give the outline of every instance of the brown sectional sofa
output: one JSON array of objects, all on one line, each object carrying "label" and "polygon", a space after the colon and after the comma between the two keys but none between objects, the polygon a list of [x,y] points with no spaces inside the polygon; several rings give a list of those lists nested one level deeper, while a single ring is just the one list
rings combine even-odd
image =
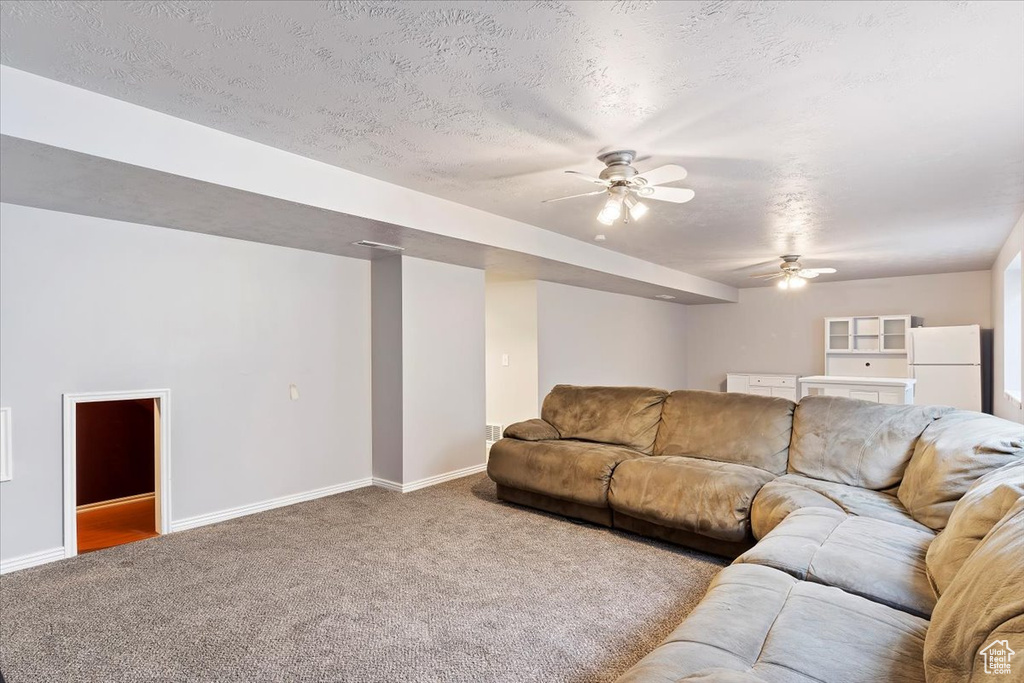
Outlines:
[{"label": "brown sectional sofa", "polygon": [[[737,558],[714,580],[703,601],[666,641],[623,676],[620,682],[926,681],[930,683],[1024,679],[1024,426],[982,414],[934,407],[881,405],[832,397],[809,397],[797,405],[783,399],[747,395],[649,389],[557,386],[544,401],[541,418],[510,426],[491,452],[488,469],[502,499]],[[1008,676],[985,675],[979,651],[994,640],[1005,640],[1018,655]]]}]

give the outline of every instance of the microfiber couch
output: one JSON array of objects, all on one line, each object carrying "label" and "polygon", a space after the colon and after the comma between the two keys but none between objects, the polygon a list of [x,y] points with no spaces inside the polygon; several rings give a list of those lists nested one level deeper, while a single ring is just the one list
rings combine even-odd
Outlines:
[{"label": "microfiber couch", "polygon": [[[895,682],[1024,681],[1024,426],[982,414],[929,406],[892,406],[832,397],[809,397],[797,404],[784,399],[750,395],[624,387],[576,387],[559,385],[544,400],[541,418],[511,425],[492,448],[487,469],[501,499],[673,542],[736,559],[715,578],[702,601],[664,642],[619,679],[622,683]],[[985,673],[1008,663],[1009,674]]]}]

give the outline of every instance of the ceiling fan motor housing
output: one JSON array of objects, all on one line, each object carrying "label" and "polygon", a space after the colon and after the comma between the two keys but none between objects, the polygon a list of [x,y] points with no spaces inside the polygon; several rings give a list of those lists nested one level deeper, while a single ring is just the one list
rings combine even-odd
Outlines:
[{"label": "ceiling fan motor housing", "polygon": [[631,165],[637,153],[632,150],[620,150],[598,155],[598,160],[606,164],[606,168],[601,171],[599,177],[603,180],[615,183],[628,183],[639,173]]}]

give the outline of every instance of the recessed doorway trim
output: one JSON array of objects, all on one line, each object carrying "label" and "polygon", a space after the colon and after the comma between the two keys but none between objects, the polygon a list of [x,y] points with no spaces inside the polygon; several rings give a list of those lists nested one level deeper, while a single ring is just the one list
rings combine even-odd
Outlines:
[{"label": "recessed doorway trim", "polygon": [[63,394],[63,453],[64,557],[69,558],[77,555],[76,431],[76,408],[79,403],[147,399],[154,399],[158,424],[155,447],[155,499],[157,516],[156,527],[160,534],[171,533],[171,441],[170,389],[157,389],[153,390],[78,393]]}]

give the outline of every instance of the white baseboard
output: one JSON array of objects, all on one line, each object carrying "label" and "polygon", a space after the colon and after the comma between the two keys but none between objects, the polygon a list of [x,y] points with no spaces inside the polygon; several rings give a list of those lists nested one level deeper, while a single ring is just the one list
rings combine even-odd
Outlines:
[{"label": "white baseboard", "polygon": [[171,520],[171,532],[182,531],[268,510],[308,501],[373,485],[371,477],[295,494],[280,497],[246,505],[178,520]]},{"label": "white baseboard", "polygon": [[481,464],[472,466],[446,473],[404,484],[381,478],[372,478],[373,485],[390,490],[406,493],[455,479],[486,471],[486,463]]},{"label": "white baseboard", "polygon": [[[484,471],[487,464],[480,464],[404,484],[378,478],[368,478],[362,479],[219,511],[177,520],[171,520],[171,532],[182,531],[243,516],[366,487],[372,485],[400,492],[405,493]],[[0,574],[3,574],[64,559],[65,555],[63,546],[47,550],[0,561]]]},{"label": "white baseboard", "polygon": [[8,559],[0,562],[0,575],[27,568],[37,566],[65,558],[64,546],[47,550]]}]

